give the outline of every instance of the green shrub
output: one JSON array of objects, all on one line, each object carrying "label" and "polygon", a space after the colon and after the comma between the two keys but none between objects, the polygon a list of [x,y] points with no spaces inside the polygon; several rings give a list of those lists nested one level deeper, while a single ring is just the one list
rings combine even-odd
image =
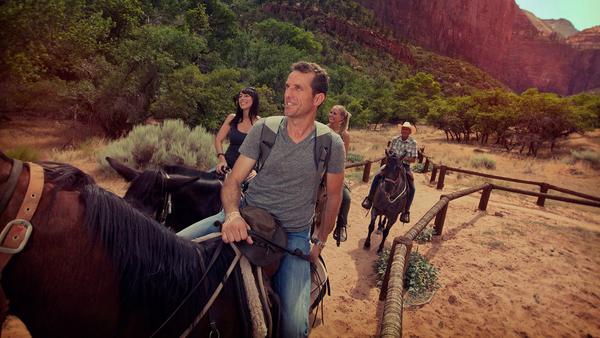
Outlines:
[{"label": "green shrub", "polygon": [[17,146],[17,147],[7,150],[5,154],[9,157],[20,160],[26,162],[38,161],[40,158],[40,153],[35,149],[31,147],[27,146]]},{"label": "green shrub", "polygon": [[162,125],[138,125],[125,137],[109,144],[100,154],[98,161],[103,169],[111,169],[104,157],[109,156],[135,168],[142,169],[149,167],[157,167],[169,164],[181,164],[204,169],[208,169],[216,164],[216,159],[214,155],[213,142],[214,138],[202,125],[191,129],[180,120],[165,120]]},{"label": "green shrub", "polygon": [[386,271],[389,258],[390,254],[390,250],[389,249],[384,249],[380,254],[379,252],[378,257],[375,262],[374,267],[376,274],[377,281],[379,286],[383,280]]},{"label": "green shrub", "polygon": [[591,151],[587,150],[589,151],[571,151],[571,155],[574,160],[577,161],[581,161],[589,163],[592,167],[596,168],[600,168],[600,152]]},{"label": "green shrub", "polygon": [[[412,166],[412,171],[416,173],[422,173],[426,172],[425,167],[425,162],[421,163],[417,163]],[[431,171],[433,167],[433,163],[429,163],[429,165],[427,169],[427,171]]]},{"label": "green shrub", "polygon": [[358,162],[362,162],[364,159],[363,155],[358,154],[354,153],[348,153],[346,158],[347,162],[357,163]]},{"label": "green shrub", "polygon": [[478,156],[471,158],[470,163],[473,168],[478,168],[495,169],[496,167],[496,163],[494,159],[484,156]]},{"label": "green shrub", "polygon": [[[413,299],[425,298],[434,291],[439,288],[439,284],[437,280],[438,276],[438,269],[428,262],[426,258],[417,252],[411,252],[406,273],[404,277],[404,287]],[[376,261],[374,266],[379,286],[384,278],[388,260],[390,256],[390,250],[384,249]]]},{"label": "green shrub", "polygon": [[404,284],[405,288],[412,297],[416,298],[420,298],[424,295],[432,292],[439,288],[439,283],[437,282],[438,274],[438,269],[428,262],[428,261],[424,256],[417,252],[411,252],[406,273],[405,275]]},{"label": "green shrub", "polygon": [[434,231],[433,227],[429,226],[425,228],[416,236],[415,240],[420,243],[431,242],[432,240]]}]

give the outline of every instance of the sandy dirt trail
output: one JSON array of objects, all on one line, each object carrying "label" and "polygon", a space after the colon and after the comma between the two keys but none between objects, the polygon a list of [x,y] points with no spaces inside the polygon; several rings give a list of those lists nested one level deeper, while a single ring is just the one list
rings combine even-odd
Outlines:
[{"label": "sandy dirt trail", "polygon": [[[414,310],[405,310],[403,320],[405,337],[489,336],[600,336],[600,213],[592,208],[580,209],[564,204],[546,209],[535,206],[535,199],[493,194],[487,212],[476,211],[480,194],[453,201],[448,211],[442,242],[437,244],[416,245],[414,249],[425,255],[440,270],[439,279],[441,286],[430,303]],[[367,230],[368,219],[359,204],[368,189],[367,184],[358,184],[352,191],[353,200],[350,215],[349,239],[340,248],[328,246],[325,254],[332,285],[332,297],[328,298],[325,308],[325,324],[313,329],[312,337],[357,337],[374,336],[378,333],[383,303],[378,301],[379,290],[376,285],[373,265],[376,258],[375,251],[381,237],[376,234],[370,252],[362,249]],[[387,246],[391,246],[391,237],[403,234],[438,200],[441,192],[428,184],[428,177],[420,173],[417,177],[417,192],[412,212],[412,222],[407,226],[396,224],[388,237]],[[450,185],[444,191],[454,191]]]}]

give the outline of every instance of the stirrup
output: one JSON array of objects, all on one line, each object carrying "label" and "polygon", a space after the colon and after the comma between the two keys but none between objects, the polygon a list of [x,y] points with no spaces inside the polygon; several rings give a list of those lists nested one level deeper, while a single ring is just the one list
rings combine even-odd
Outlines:
[{"label": "stirrup", "polygon": [[371,209],[372,205],[372,202],[371,197],[370,199],[368,195],[363,201],[361,204],[361,206],[365,209]]},{"label": "stirrup", "polygon": [[345,242],[347,239],[347,231],[346,226],[342,226],[336,226],[336,228],[334,230],[333,237],[336,241],[337,246],[339,247],[341,242]]},{"label": "stirrup", "polygon": [[410,212],[406,211],[408,212],[403,212],[400,217],[400,221],[403,223],[409,223],[410,221]]}]

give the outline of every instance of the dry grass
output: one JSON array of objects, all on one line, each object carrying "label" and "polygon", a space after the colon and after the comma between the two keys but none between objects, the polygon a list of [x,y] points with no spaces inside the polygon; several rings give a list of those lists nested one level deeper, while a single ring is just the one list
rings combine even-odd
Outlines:
[{"label": "dry grass", "polygon": [[[420,147],[425,147],[425,152],[435,163],[464,168],[469,168],[473,158],[484,156],[497,164],[495,170],[480,168],[476,170],[494,174],[529,180],[546,182],[570,189],[598,196],[597,190],[600,185],[600,174],[588,161],[573,161],[571,151],[599,152],[600,146],[600,129],[585,135],[574,135],[558,143],[557,154],[563,154],[555,157],[532,158],[513,153],[511,154],[491,148],[483,148],[476,144],[470,145],[447,142],[444,133],[427,126],[420,126],[415,137]],[[34,120],[21,118],[15,118],[0,125],[0,149],[4,151],[21,146],[38,150],[40,160],[52,160],[71,163],[77,166],[84,166],[88,172],[96,172],[96,156],[105,146],[107,141],[98,137],[86,137],[85,127],[70,121],[56,121],[41,119]],[[381,157],[389,140],[399,134],[398,127],[389,127],[377,131],[351,130],[350,152],[355,158],[374,159]],[[490,181],[476,176],[452,173],[446,177],[446,186],[468,187]],[[362,177],[362,168],[358,168],[346,172],[348,179],[358,183]],[[537,189],[517,184],[497,181],[493,183],[520,188]],[[379,168],[375,163],[372,168],[371,175]]]}]

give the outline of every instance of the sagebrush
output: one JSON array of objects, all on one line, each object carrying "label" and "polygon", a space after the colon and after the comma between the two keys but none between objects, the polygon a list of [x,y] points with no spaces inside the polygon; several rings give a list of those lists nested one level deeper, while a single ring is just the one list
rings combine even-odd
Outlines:
[{"label": "sagebrush", "polygon": [[571,156],[574,161],[579,161],[586,162],[592,166],[593,168],[600,169],[600,152],[586,150],[582,151],[571,151]]},{"label": "sagebrush", "polygon": [[17,147],[10,149],[6,151],[6,155],[9,157],[20,160],[26,162],[38,161],[40,159],[40,155],[39,151],[29,146],[17,146]]},{"label": "sagebrush", "polygon": [[[412,298],[421,298],[439,288],[438,277],[438,269],[430,263],[424,256],[417,252],[411,252],[406,273],[404,277],[404,288]],[[378,283],[379,285],[383,280],[387,267],[388,262],[390,255],[390,249],[384,249],[376,261],[374,266]]]},{"label": "sagebrush", "polygon": [[170,164],[177,164],[190,166],[206,170],[216,165],[213,144],[214,137],[201,125],[191,128],[187,126],[180,120],[166,120],[160,125],[138,125],[125,137],[111,143],[100,153],[98,160],[103,169],[111,169],[105,159],[107,155],[137,169],[144,169],[150,167],[158,167]]},{"label": "sagebrush", "polygon": [[494,159],[484,156],[477,156],[472,158],[470,162],[472,167],[474,168],[478,168],[495,169],[496,167],[496,163]]}]

